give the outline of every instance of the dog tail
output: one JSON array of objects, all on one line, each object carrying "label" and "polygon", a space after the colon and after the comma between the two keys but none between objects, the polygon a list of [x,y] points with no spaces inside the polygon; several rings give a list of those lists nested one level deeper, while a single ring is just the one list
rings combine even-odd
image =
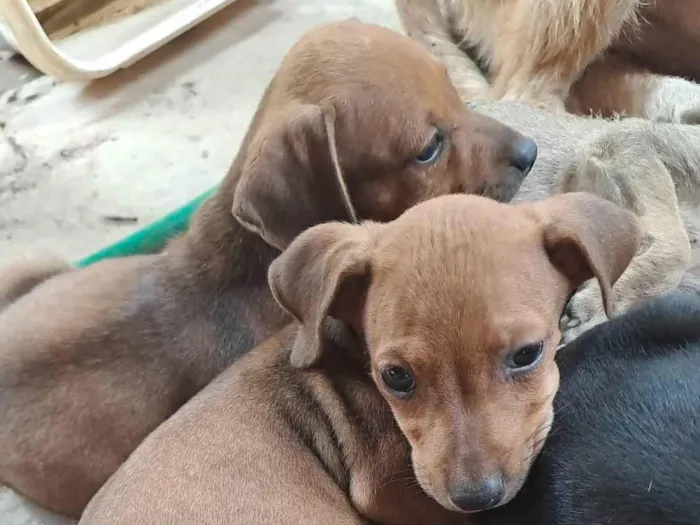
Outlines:
[{"label": "dog tail", "polygon": [[0,311],[31,291],[37,286],[56,275],[67,272],[73,267],[65,260],[49,255],[35,256],[23,256],[0,269]]},{"label": "dog tail", "polygon": [[[460,96],[465,103],[475,100],[483,100],[492,98],[490,83],[479,66],[460,45],[451,29],[449,20],[455,20],[459,19],[458,13],[447,12],[449,3],[438,0],[395,0],[401,22],[407,35],[422,44],[446,67],[448,73]],[[452,6],[457,6],[461,2],[452,2]]]}]

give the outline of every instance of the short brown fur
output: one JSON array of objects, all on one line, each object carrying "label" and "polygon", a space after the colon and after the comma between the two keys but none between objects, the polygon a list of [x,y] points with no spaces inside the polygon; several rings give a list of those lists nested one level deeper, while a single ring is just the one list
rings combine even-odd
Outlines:
[{"label": "short brown fur", "polygon": [[[571,193],[534,204],[506,205],[476,196],[445,196],[417,205],[389,224],[323,224],[303,232],[269,268],[270,287],[280,303],[298,322],[260,346],[226,372],[147,438],[91,502],[81,521],[82,525],[125,525],[183,523],[280,525],[285,524],[358,524],[410,525],[468,523],[450,496],[457,488],[478,485],[488,476],[503,476],[504,487],[496,506],[509,501],[519,489],[549,429],[559,374],[553,357],[560,338],[558,319],[568,296],[582,281],[597,275],[606,294],[637,251],[639,236],[635,216],[593,195]],[[506,365],[512,351],[542,341],[544,350],[539,362],[526,372],[512,372]],[[394,365],[411,370],[416,384],[410,395],[397,395],[382,380],[383,371]]]},{"label": "short brown fur", "polygon": [[[682,26],[681,34],[700,34],[697,15],[684,17],[698,8],[694,2],[663,0],[645,5],[640,12],[628,10],[624,1],[607,2],[599,9],[599,0],[534,1],[506,0],[396,0],[408,34],[444,63],[462,96],[472,107],[534,138],[538,145],[538,160],[515,197],[516,202],[539,200],[558,193],[570,191],[590,191],[637,214],[645,239],[639,252],[615,287],[614,303],[608,313],[618,314],[643,301],[671,291],[679,286],[699,293],[700,283],[690,272],[691,248],[697,248],[700,230],[700,129],[697,125],[700,96],[700,85],[682,79],[651,75],[630,58],[632,50],[604,53],[574,82],[568,102],[571,109],[586,114],[592,108],[604,115],[627,113],[627,118],[604,119],[550,111],[568,88],[552,97],[551,88],[535,83],[531,93],[521,85],[512,95],[494,94],[490,80],[474,58],[482,45],[485,61],[491,52],[489,45],[519,45],[524,50],[551,43],[539,33],[544,28],[557,34],[551,41],[555,48],[574,55],[579,52],[576,36],[592,30],[615,39],[616,32],[595,21],[597,16],[614,21],[607,9],[617,9],[630,24],[640,23],[636,43],[647,43],[650,34],[667,43],[674,39],[673,27]],[[573,296],[561,321],[566,342],[609,318],[604,310],[597,285],[592,281]],[[551,55],[539,48],[523,61],[519,51],[510,56],[526,74],[512,77],[528,83],[533,61],[555,67],[544,59]],[[666,56],[667,74],[674,66],[692,69],[695,53],[689,36],[676,56]],[[521,30],[502,33],[504,24],[523,24]],[[665,49],[657,48],[657,66]],[[462,34],[466,23],[474,33]],[[617,45],[623,46],[624,30]],[[596,27],[578,27],[591,23]],[[539,101],[545,108],[532,103]]]},{"label": "short brown fur", "polygon": [[[267,90],[232,167],[216,195],[199,209],[187,234],[172,242],[162,254],[105,261],[85,269],[51,273],[41,264],[3,275],[0,323],[0,481],[47,508],[75,517],[142,439],[236,359],[290,320],[274,303],[266,282],[267,268],[280,249],[305,228],[324,221],[361,219],[390,220],[417,202],[446,193],[477,192],[506,200],[514,194],[526,173],[512,168],[512,148],[524,138],[509,128],[464,107],[442,66],[414,43],[392,49],[383,30],[351,21],[313,31],[290,51]],[[439,127],[445,130],[450,141],[435,164],[421,165],[414,161]]]}]

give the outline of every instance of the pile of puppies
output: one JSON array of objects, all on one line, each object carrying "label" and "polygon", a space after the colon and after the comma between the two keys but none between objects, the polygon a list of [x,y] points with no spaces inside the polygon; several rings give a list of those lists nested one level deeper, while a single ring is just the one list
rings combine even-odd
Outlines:
[{"label": "pile of puppies", "polygon": [[[698,187],[688,175],[683,186],[677,179],[694,159],[693,132],[640,120],[598,121],[565,115],[555,118],[527,105],[518,118],[533,128],[537,142],[502,121],[514,111],[509,103],[464,104],[444,67],[415,41],[381,27],[348,21],[313,29],[291,49],[265,93],[237,157],[216,195],[197,212],[187,233],[171,242],[162,254],[105,261],[79,271],[57,261],[21,261],[0,276],[0,481],[42,506],[89,524],[462,524],[499,519],[521,524],[526,509],[537,523],[550,523],[549,457],[554,457],[555,479],[563,487],[586,466],[556,463],[579,445],[574,427],[553,435],[551,448],[539,455],[552,424],[560,376],[554,357],[558,346],[645,299],[675,288],[690,269],[691,247],[678,202]],[[643,377],[656,344],[662,356],[699,339],[700,306],[684,298],[684,337],[670,343],[643,338],[636,367]],[[579,337],[567,359],[586,362],[587,347],[606,347],[606,330],[635,330],[641,314],[634,311]],[[562,399],[573,399],[586,368],[567,364]],[[591,480],[567,501],[599,497],[600,487]],[[663,514],[655,523],[686,523],[687,512],[674,521]],[[688,367],[695,358],[681,351],[677,366]],[[666,492],[676,483],[669,477],[659,481]],[[698,480],[689,468],[685,483]],[[618,371],[628,356],[620,351]],[[636,401],[620,393],[620,403]],[[608,357],[602,348],[595,364]],[[582,146],[584,132],[594,138]]]}]

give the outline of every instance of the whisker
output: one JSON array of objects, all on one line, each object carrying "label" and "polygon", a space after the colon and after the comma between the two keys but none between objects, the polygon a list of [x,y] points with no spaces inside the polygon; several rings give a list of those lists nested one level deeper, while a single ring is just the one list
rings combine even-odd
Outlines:
[{"label": "whisker", "polygon": [[540,434],[544,432],[547,432],[551,429],[552,423],[551,417],[541,425],[528,437],[528,441],[537,439],[537,438]]},{"label": "whisker", "polygon": [[565,410],[567,408],[573,405],[573,402],[570,402],[563,406],[558,408],[553,412],[553,416],[555,416],[559,414]]}]

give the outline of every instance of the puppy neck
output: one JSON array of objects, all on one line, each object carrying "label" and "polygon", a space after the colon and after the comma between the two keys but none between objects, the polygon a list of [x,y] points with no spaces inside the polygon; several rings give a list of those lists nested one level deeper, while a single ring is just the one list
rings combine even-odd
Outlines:
[{"label": "puppy neck", "polygon": [[188,231],[182,239],[189,270],[216,284],[217,288],[225,290],[235,288],[257,286],[267,287],[267,271],[273,259],[279,255],[279,251],[266,243],[257,235],[244,228],[232,215],[232,193],[225,183],[219,191],[198,210],[193,217]]},{"label": "puppy neck", "polygon": [[[328,442],[335,443],[337,447],[313,447],[314,451],[328,472],[347,495],[359,512],[371,523],[400,523],[406,525],[437,523],[448,525],[463,525],[469,522],[460,514],[447,511],[420,489],[412,470],[410,445],[396,423],[390,407],[371,378],[368,350],[362,333],[340,321],[327,317],[324,322],[324,350],[322,358],[315,368],[296,372],[305,378],[304,383],[312,390],[309,399],[313,399],[325,416],[319,420],[329,422]],[[325,429],[317,427],[306,429],[309,435],[317,435]],[[320,372],[326,380],[312,380]]]}]

